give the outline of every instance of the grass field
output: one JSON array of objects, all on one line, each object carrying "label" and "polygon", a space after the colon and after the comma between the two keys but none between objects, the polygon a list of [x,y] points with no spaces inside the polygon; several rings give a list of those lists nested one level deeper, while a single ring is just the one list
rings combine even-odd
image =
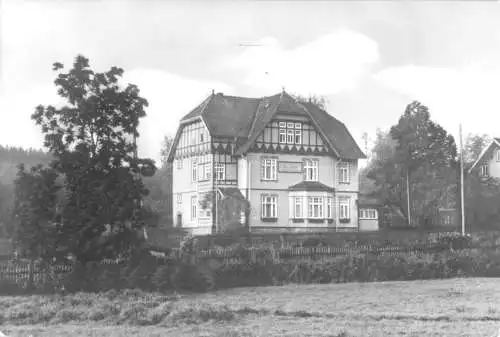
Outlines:
[{"label": "grass field", "polygon": [[198,295],[170,295],[148,294],[130,291],[125,293],[98,295],[79,294],[67,296],[0,297],[0,330],[9,336],[156,336],[223,336],[227,337],[248,336],[360,336],[497,336],[500,326],[500,279],[450,279],[446,280],[354,284],[308,285],[275,287],[243,288]]}]

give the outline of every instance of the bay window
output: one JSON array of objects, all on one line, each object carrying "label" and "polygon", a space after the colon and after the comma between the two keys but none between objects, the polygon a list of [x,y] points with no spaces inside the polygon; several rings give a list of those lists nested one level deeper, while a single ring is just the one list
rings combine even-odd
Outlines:
[{"label": "bay window", "polygon": [[308,200],[308,218],[313,218],[317,219],[319,218],[323,218],[323,201],[321,197],[309,197]]},{"label": "bay window", "polygon": [[294,210],[293,217],[296,218],[302,218],[302,208],[303,206],[301,197],[294,197],[294,201],[293,206],[294,204]]}]

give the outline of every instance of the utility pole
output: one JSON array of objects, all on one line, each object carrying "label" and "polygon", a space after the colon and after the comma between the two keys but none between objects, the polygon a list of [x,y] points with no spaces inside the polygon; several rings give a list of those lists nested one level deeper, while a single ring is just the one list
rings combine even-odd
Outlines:
[{"label": "utility pole", "polygon": [[406,181],[407,189],[407,207],[408,221],[408,225],[411,226],[411,216],[410,199],[410,192],[409,175],[409,168],[407,171],[407,177]]},{"label": "utility pole", "polygon": [[465,235],[465,216],[464,197],[464,180],[463,159],[463,152],[462,131],[462,126],[460,122],[459,127],[460,149],[460,171],[461,203],[461,219],[462,235]]}]

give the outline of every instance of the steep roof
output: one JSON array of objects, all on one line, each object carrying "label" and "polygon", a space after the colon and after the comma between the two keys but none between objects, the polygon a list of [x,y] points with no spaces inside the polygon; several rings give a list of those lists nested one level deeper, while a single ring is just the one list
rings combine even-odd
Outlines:
[{"label": "steep roof", "polygon": [[[211,95],[199,105],[181,119],[181,124],[199,118],[203,120],[212,136],[234,138],[237,147],[236,154],[244,154],[250,149],[258,136],[277,113],[286,113],[304,115],[309,117],[317,129],[323,134],[329,147],[342,159],[357,159],[366,158],[344,124],[312,103],[299,103],[291,96],[284,92],[275,95],[259,98],[253,98],[230,96],[226,96],[220,93]],[[179,129],[176,138],[181,134]]]}]

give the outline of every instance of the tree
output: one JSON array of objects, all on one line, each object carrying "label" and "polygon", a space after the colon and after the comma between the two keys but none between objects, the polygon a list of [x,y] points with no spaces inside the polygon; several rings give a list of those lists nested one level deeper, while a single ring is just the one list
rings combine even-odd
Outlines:
[{"label": "tree", "polygon": [[297,94],[292,94],[292,97],[299,102],[304,103],[312,103],[324,110],[325,109],[328,102],[328,99],[324,96],[314,95],[304,96]]},{"label": "tree", "polygon": [[58,173],[50,168],[45,168],[41,165],[33,166],[30,171],[26,171],[24,165],[20,164],[18,168],[18,174],[15,183],[15,200],[14,209],[15,225],[13,229],[13,235],[14,246],[22,252],[22,255],[30,259],[40,259],[45,260],[54,256],[56,236],[55,227],[53,223],[56,213],[57,193],[60,187],[56,181]]},{"label": "tree", "polygon": [[[412,102],[408,106],[396,125],[392,126],[388,134],[378,133],[374,153],[375,154],[366,177],[375,181],[375,194],[387,205],[395,206],[408,219],[407,198],[409,193],[412,217],[419,226],[430,222],[437,207],[446,200],[456,187],[456,147],[454,139],[439,125],[430,119],[430,114],[427,107],[418,102]],[[410,192],[406,189],[409,180]]]},{"label": "tree", "polygon": [[161,167],[156,171],[155,175],[144,179],[144,182],[150,193],[145,197],[144,204],[151,209],[151,211],[157,215],[156,220],[157,224],[161,224],[170,227],[173,225],[172,209],[172,169],[171,164],[167,162],[168,154],[173,143],[173,139],[170,135],[165,135],[163,140],[160,154],[161,156]]},{"label": "tree", "polygon": [[114,235],[112,240],[108,240],[106,252],[114,257],[120,254],[130,253],[133,248],[135,233],[142,225],[140,207],[143,198],[148,192],[142,181],[142,176],[152,176],[155,171],[154,162],[150,159],[138,158],[136,140],[139,136],[138,127],[140,119],[144,117],[148,102],[140,96],[137,86],[129,84],[125,86],[120,81],[124,72],[122,68],[112,67],[107,72],[94,72],[90,67],[88,59],[80,55],[75,58],[72,68],[65,73],[63,63],[54,63],[53,70],[58,73],[55,82],[58,94],[67,101],[64,106],[58,108],[50,105],[37,107],[32,118],[41,129],[44,136],[44,145],[51,153],[54,158],[50,166],[64,177],[64,185],[66,193],[62,207],[62,221],[61,236],[69,252],[84,264],[88,261],[101,259],[105,253],[96,242],[100,242],[103,233],[108,229],[121,235]]},{"label": "tree", "polygon": [[162,168],[167,166],[168,165],[167,158],[168,160],[168,155],[173,144],[174,140],[174,138],[169,135],[165,135],[162,142],[161,151],[160,153],[161,157],[161,166]]},{"label": "tree", "polygon": [[464,166],[466,170],[470,169],[475,161],[479,158],[480,153],[491,143],[492,139],[491,137],[485,134],[480,135],[478,134],[468,134],[465,140],[464,149],[464,157],[463,155],[464,162]]}]

